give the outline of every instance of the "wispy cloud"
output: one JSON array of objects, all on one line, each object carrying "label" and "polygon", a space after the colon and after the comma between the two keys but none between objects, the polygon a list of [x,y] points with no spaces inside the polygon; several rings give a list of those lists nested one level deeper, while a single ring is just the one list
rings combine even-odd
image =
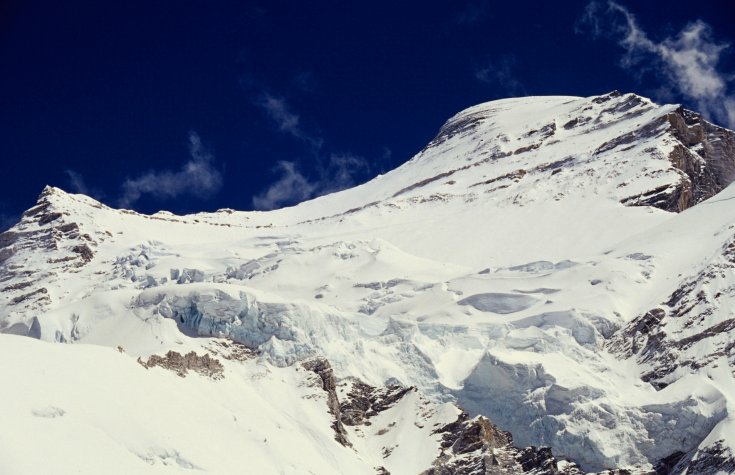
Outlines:
[{"label": "wispy cloud", "polygon": [[634,72],[646,71],[659,75],[665,86],[695,104],[699,111],[707,117],[725,124],[731,128],[735,127],[735,95],[732,90],[733,74],[726,74],[718,70],[718,64],[723,53],[730,45],[715,40],[710,25],[700,20],[687,24],[678,34],[655,41],[641,28],[635,16],[624,6],[614,1],[595,2],[588,4],[577,28],[577,32],[587,32],[596,37],[606,37],[614,39],[625,51],[620,63],[623,67]]},{"label": "wispy cloud", "polygon": [[263,110],[268,117],[273,121],[280,131],[305,142],[316,149],[321,148],[324,140],[320,137],[312,135],[304,131],[301,125],[301,121],[299,115],[293,112],[285,99],[267,92],[263,92],[255,98],[254,102],[256,106]]},{"label": "wispy cloud", "polygon": [[68,169],[64,171],[68,178],[71,191],[82,194],[89,195],[89,190],[82,175],[74,170]]},{"label": "wispy cloud", "polygon": [[[279,131],[303,142],[309,160],[286,160],[278,162],[273,169],[276,178],[273,183],[252,198],[253,207],[260,210],[269,210],[291,205],[316,197],[342,190],[353,186],[370,173],[371,168],[366,159],[350,153],[327,153],[323,151],[324,140],[319,136],[309,133],[302,123],[300,115],[294,111],[285,98],[269,92],[264,86],[253,101],[276,126]],[[313,74],[297,75],[297,87],[301,88],[300,82],[309,83],[313,81]]]},{"label": "wispy cloud", "polygon": [[346,189],[357,184],[357,178],[369,172],[370,166],[367,160],[362,157],[349,154],[332,154],[329,159],[326,166],[319,167],[322,195]]},{"label": "wispy cloud", "polygon": [[516,58],[510,54],[493,61],[488,62],[482,67],[475,69],[475,78],[479,81],[490,86],[498,88],[506,95],[511,96],[526,95],[526,90],[524,86],[518,78],[515,72]]},{"label": "wispy cloud", "polygon": [[279,161],[274,171],[280,174],[279,178],[267,189],[261,193],[253,197],[253,205],[256,209],[263,210],[267,210],[274,209],[289,204],[293,204],[308,199],[313,196],[318,186],[309,180],[301,172],[295,162],[285,161]]},{"label": "wispy cloud", "polygon": [[69,189],[74,193],[78,193],[86,195],[98,200],[102,200],[105,196],[103,192],[97,188],[91,187],[88,186],[82,174],[74,170],[68,169],[64,171],[68,179]]},{"label": "wispy cloud", "polygon": [[389,161],[392,157],[392,150],[387,147],[383,146],[385,147],[382,147],[381,160],[385,161]]},{"label": "wispy cloud", "polygon": [[150,171],[136,178],[126,180],[123,184],[121,196],[118,200],[118,205],[122,207],[128,207],[145,195],[149,195],[159,199],[170,199],[186,195],[190,195],[202,198],[210,197],[222,187],[222,175],[214,166],[214,157],[204,146],[197,132],[191,131],[189,135],[189,149],[190,159],[177,171],[166,170],[160,171]]},{"label": "wispy cloud", "polygon": [[316,170],[310,175],[305,174],[297,163],[290,161],[280,161],[274,170],[280,177],[263,192],[253,197],[253,206],[260,210],[268,210],[295,204],[302,201],[348,188],[355,185],[358,179],[369,171],[369,163],[363,158],[348,154],[332,154],[327,161],[318,160]]}]

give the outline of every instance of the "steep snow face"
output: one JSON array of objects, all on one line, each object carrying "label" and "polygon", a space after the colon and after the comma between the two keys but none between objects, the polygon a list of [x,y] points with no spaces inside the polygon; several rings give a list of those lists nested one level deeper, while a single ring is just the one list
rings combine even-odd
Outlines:
[{"label": "steep snow face", "polygon": [[[717,445],[720,454],[731,452],[735,439],[714,437],[714,430],[727,435],[733,397],[730,365],[733,360],[726,304],[733,278],[727,259],[735,221],[734,188],[726,188],[735,169],[735,135],[675,106],[659,106],[640,96],[613,93],[590,98],[536,97],[496,101],[471,108],[452,118],[426,148],[398,169],[355,188],[273,212],[220,211],[179,217],[163,211],[150,216],[106,207],[86,197],[48,187],[18,225],[0,236],[0,331],[53,341],[122,347],[133,357],[204,349],[213,338],[228,338],[256,350],[263,364],[286,369],[307,358],[326,356],[338,378],[354,377],[376,386],[396,383],[415,386],[434,403],[457,402],[473,414],[483,414],[513,434],[519,445],[545,445],[591,469],[626,466],[648,467],[676,453],[686,453],[691,462]],[[639,320],[666,301],[656,332],[641,335]],[[378,457],[371,438],[357,444],[366,458]],[[712,298],[687,311],[702,291]],[[640,350],[660,341],[652,359]]]}]

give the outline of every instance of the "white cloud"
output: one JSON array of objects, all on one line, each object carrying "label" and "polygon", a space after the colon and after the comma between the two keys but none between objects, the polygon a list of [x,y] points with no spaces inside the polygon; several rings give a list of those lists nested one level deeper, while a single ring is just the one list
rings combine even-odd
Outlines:
[{"label": "white cloud", "polygon": [[295,162],[281,161],[277,163],[276,170],[281,173],[279,179],[266,190],[260,194],[253,197],[253,205],[256,209],[265,210],[275,209],[284,205],[296,203],[312,197],[316,189],[316,185],[308,180],[299,170]]},{"label": "white cloud", "polygon": [[86,182],[82,174],[76,171],[69,169],[64,171],[68,178],[69,189],[74,193],[78,193],[83,194],[98,200],[102,200],[104,198],[105,194],[99,189],[87,186]]},{"label": "white cloud", "polygon": [[323,166],[319,168],[320,178],[319,189],[321,194],[325,194],[349,188],[356,184],[356,177],[368,172],[370,167],[366,160],[360,157],[349,154],[332,154],[329,159],[327,166]]},{"label": "white cloud", "polygon": [[280,174],[279,179],[261,193],[253,197],[253,205],[256,209],[268,210],[295,204],[302,201],[348,188],[354,186],[358,177],[369,171],[369,165],[365,159],[348,154],[333,154],[324,162],[318,160],[314,178],[303,173],[295,162],[287,161],[280,161],[274,170]]},{"label": "white cloud", "polygon": [[382,150],[381,159],[385,161],[390,160],[392,157],[392,150],[387,147],[383,147]]},{"label": "white cloud", "polygon": [[323,143],[323,139],[311,135],[307,133],[302,129],[299,115],[293,113],[284,98],[275,96],[269,93],[264,92],[255,99],[254,103],[263,110],[266,114],[277,126],[280,131],[293,137],[304,141],[316,149],[320,148]]},{"label": "white cloud", "polygon": [[355,185],[358,178],[364,177],[369,171],[370,167],[365,159],[346,153],[326,155],[320,153],[323,143],[323,139],[305,132],[298,114],[294,113],[285,99],[263,91],[254,101],[276,125],[280,131],[304,142],[307,146],[311,159],[309,163],[293,161],[280,161],[273,170],[278,176],[275,182],[251,199],[255,209],[268,210],[295,204],[315,197],[345,189]]},{"label": "white cloud", "polygon": [[624,67],[632,71],[649,70],[660,73],[667,87],[672,89],[684,98],[693,102],[699,111],[707,117],[731,127],[735,127],[735,97],[729,90],[734,76],[719,72],[717,66],[724,51],[729,48],[728,44],[715,41],[710,26],[700,20],[688,24],[676,35],[655,41],[640,27],[634,15],[624,6],[612,0],[607,3],[593,2],[586,7],[583,22],[594,36],[611,36],[626,50],[621,62]]},{"label": "white cloud", "polygon": [[145,195],[149,195],[161,199],[170,199],[185,195],[191,195],[204,198],[208,197],[219,191],[222,185],[222,174],[213,166],[214,156],[205,149],[198,134],[192,130],[189,134],[189,147],[190,159],[177,171],[150,171],[136,178],[127,180],[123,183],[121,195],[117,204],[122,207],[128,207]]},{"label": "white cloud", "polygon": [[475,78],[481,82],[494,87],[499,87],[504,94],[511,96],[526,95],[526,90],[522,83],[518,80],[514,71],[516,61],[514,56],[505,56],[497,60],[489,62],[483,67],[475,70]]},{"label": "white cloud", "polygon": [[69,182],[71,189],[74,193],[78,193],[86,195],[90,195],[89,189],[86,184],[82,175],[74,170],[66,169],[65,173],[69,179]]}]

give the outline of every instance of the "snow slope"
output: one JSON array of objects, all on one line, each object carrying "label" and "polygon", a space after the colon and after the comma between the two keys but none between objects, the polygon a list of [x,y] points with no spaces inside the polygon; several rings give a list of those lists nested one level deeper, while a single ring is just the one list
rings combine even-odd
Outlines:
[{"label": "snow slope", "polygon": [[[232,365],[222,380],[214,382],[196,374],[183,379],[161,368],[145,370],[130,357],[113,349],[92,345],[65,347],[2,334],[0,349],[4,363],[3,378],[5,392],[12,390],[12,397],[4,396],[0,412],[4,427],[0,432],[0,466],[2,473],[83,473],[87,474],[182,473],[205,471],[209,473],[238,473],[246,466],[251,473],[369,474],[375,471],[334,440],[325,411],[303,370],[298,367],[275,369],[259,365]],[[28,365],[29,356],[37,363]]]},{"label": "snow slope", "polygon": [[[590,470],[618,467],[647,469],[665,459],[680,472],[697,463],[720,467],[732,462],[732,350],[728,310],[734,281],[729,251],[735,227],[735,188],[727,187],[735,169],[735,134],[676,106],[660,106],[636,95],[612,93],[595,97],[533,97],[496,101],[472,107],[451,118],[427,147],[402,166],[361,186],[270,213],[226,210],[180,217],[163,211],[150,216],[107,207],[87,197],[48,187],[16,226],[0,237],[0,331],[74,345],[48,345],[3,335],[2,352],[35,362],[33,366],[2,369],[1,378],[14,384],[5,409],[30,436],[38,425],[66,418],[33,415],[90,410],[80,439],[102,431],[115,440],[99,450],[131,463],[228,472],[232,460],[198,452],[190,438],[171,439],[154,427],[177,427],[176,410],[148,420],[155,405],[133,398],[114,413],[138,413],[149,425],[116,425],[103,417],[105,401],[134,384],[152,394],[176,394],[172,404],[201,422],[204,437],[238,445],[245,432],[216,433],[229,413],[259,430],[243,450],[277,473],[328,473],[359,473],[380,466],[394,474],[426,470],[438,454],[437,435],[411,433],[418,401],[403,398],[375,427],[401,420],[406,432],[390,435],[401,449],[416,454],[410,465],[394,465],[409,455],[384,456],[384,435],[346,430],[352,450],[335,443],[323,402],[316,406],[298,389],[305,379],[298,363],[314,357],[327,357],[339,381],[360,380],[377,387],[393,384],[415,387],[432,404],[457,403],[473,415],[481,413],[512,434],[517,445],[546,445]],[[134,360],[168,352],[208,351],[223,337],[258,351],[257,364],[229,365],[221,382],[165,374],[151,379]],[[54,365],[77,367],[108,382],[111,393],[69,403],[91,380],[58,381],[69,400],[33,402],[24,396],[50,386]],[[656,319],[656,345],[639,323],[665,301],[665,317]],[[681,290],[700,306],[683,321],[672,295]],[[34,471],[30,460],[0,457],[5,471]],[[304,445],[304,465],[289,465],[288,447]],[[44,450],[69,450],[62,436],[49,433]],[[257,368],[268,368],[257,391],[249,385]],[[113,368],[126,376],[112,382],[101,374]],[[456,418],[457,409],[444,409],[442,425]],[[25,370],[35,373],[26,386],[16,386]],[[136,439],[142,434],[151,434],[149,446]],[[261,435],[277,446],[264,450]],[[201,400],[213,401],[211,409],[197,406]],[[110,349],[121,346],[129,359]]]}]

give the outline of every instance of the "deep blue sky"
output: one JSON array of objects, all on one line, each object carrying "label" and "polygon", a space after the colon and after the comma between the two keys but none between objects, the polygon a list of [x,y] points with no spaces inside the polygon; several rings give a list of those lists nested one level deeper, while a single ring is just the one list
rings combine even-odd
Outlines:
[{"label": "deep blue sky", "polygon": [[[557,94],[586,96],[617,89],[697,106],[697,101],[676,87],[676,78],[667,75],[651,51],[633,50],[640,62],[622,67],[621,12],[603,6],[584,22],[589,1],[517,1],[409,2],[318,2],[135,1],[113,2],[0,0],[0,215],[6,224],[31,205],[45,184],[89,192],[109,205],[123,205],[145,212],[167,209],[180,213],[229,207],[240,209],[281,205],[358,182],[397,166],[421,149],[450,115],[476,103],[509,96]],[[622,2],[653,42],[675,41],[680,30],[699,19],[712,28],[703,45],[735,43],[733,1],[698,1]],[[725,78],[735,70],[732,47],[721,50],[717,69]],[[265,191],[284,176],[289,179],[266,195]],[[158,183],[166,190],[152,194]]]}]

